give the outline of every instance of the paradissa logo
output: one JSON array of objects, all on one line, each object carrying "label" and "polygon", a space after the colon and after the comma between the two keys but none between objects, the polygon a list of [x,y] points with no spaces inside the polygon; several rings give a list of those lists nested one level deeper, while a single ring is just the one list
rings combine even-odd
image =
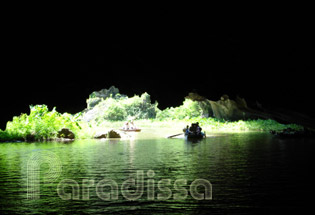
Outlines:
[{"label": "paradissa logo", "polygon": [[[184,187],[188,185],[186,179],[179,179],[175,181],[173,187],[176,192],[174,195],[170,188],[172,184],[170,179],[163,179],[157,182],[157,189],[154,177],[156,175],[153,170],[147,171],[148,180],[144,181],[144,171],[137,171],[136,178],[130,178],[122,183],[121,188],[114,180],[108,179],[104,179],[95,184],[95,180],[82,180],[82,200],[90,200],[90,188],[95,186],[97,196],[101,199],[105,201],[118,200],[119,190],[124,198],[130,201],[135,201],[145,196],[144,195],[144,188],[146,182],[147,200],[167,200],[171,198],[175,200],[182,200],[188,198],[188,190]],[[58,184],[57,192],[61,199],[66,200],[80,200],[80,185],[75,180],[65,179]],[[204,179],[197,179],[192,182],[189,187],[190,195],[197,200],[212,200],[212,186],[210,182]],[[69,186],[72,187],[72,192],[69,193],[65,192],[65,187]],[[203,192],[198,192],[198,187],[202,187]],[[110,191],[105,191],[105,187],[110,188]]]},{"label": "paradissa logo", "polygon": [[[119,191],[121,191],[122,196],[129,201],[135,201],[145,197],[149,200],[159,200],[161,201],[173,198],[175,200],[182,200],[188,198],[188,190],[193,199],[200,200],[212,200],[212,185],[208,180],[202,179],[196,179],[188,186],[186,179],[178,179],[174,181],[173,186],[171,179],[163,179],[158,181],[154,180],[155,174],[154,170],[150,170],[146,172],[147,179],[143,180],[145,176],[144,171],[140,170],[136,172],[135,176],[125,180],[120,187],[116,181],[109,179],[104,179],[96,183],[94,179],[83,179],[81,187],[77,181],[70,179],[65,179],[59,182],[57,188],[57,192],[59,197],[64,200],[90,200],[90,188],[95,187],[96,196],[105,201],[109,201],[118,200],[119,195]],[[40,165],[43,163],[48,163],[49,167],[49,172],[45,174],[44,181],[56,181],[61,173],[61,163],[57,156],[53,153],[48,151],[41,151],[33,154],[30,158],[27,165],[27,199],[40,199]],[[146,196],[144,193],[146,187]],[[80,197],[80,192],[83,195]]]}]

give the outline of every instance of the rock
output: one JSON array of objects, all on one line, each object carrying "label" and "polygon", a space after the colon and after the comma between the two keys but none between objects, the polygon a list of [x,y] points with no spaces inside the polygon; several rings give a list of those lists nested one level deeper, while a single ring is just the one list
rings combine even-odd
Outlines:
[{"label": "rock", "polygon": [[209,100],[202,96],[194,92],[193,92],[184,98],[196,101],[197,101],[202,111],[202,116],[205,117],[214,117],[218,119],[222,119],[226,120],[233,121],[248,119],[252,116],[247,113],[247,104],[244,98],[237,97],[235,101],[229,98],[229,96],[225,94],[221,96],[220,100],[216,101],[213,101]]},{"label": "rock", "polygon": [[199,101],[198,103],[201,109],[202,117],[206,118],[211,117],[213,117],[213,112],[212,107],[210,101],[206,99],[205,101]]},{"label": "rock", "polygon": [[66,128],[62,128],[62,129],[58,131],[57,137],[60,138],[71,139],[75,139],[75,135],[70,129]]},{"label": "rock", "polygon": [[100,114],[101,110],[98,108],[93,108],[89,110],[88,110],[83,114],[82,119],[83,121],[88,122],[95,120]]},{"label": "rock", "polygon": [[205,97],[201,96],[197,93],[193,92],[192,92],[188,94],[189,95],[184,98],[189,99],[193,101],[204,101],[207,99]]},{"label": "rock", "polygon": [[110,130],[109,132],[108,130],[107,137],[110,138],[121,138],[121,136],[118,132],[114,130]]},{"label": "rock", "polygon": [[235,101],[238,107],[241,108],[245,109],[248,108],[246,100],[243,98],[241,98],[238,96],[237,95]]},{"label": "rock", "polygon": [[95,135],[94,138],[94,139],[98,139],[107,138],[107,133],[99,133]]},{"label": "rock", "polygon": [[95,98],[89,98],[87,101],[87,108],[90,109],[91,109],[101,102],[102,100],[102,99],[97,97]]},{"label": "rock", "polygon": [[220,101],[225,101],[229,100],[229,96],[225,94],[223,95],[222,95],[220,99],[222,100]]},{"label": "rock", "polygon": [[243,119],[246,119],[245,112],[241,110],[238,104],[233,100],[229,99],[230,98],[226,95],[223,95],[219,101],[215,102],[209,102],[211,103],[213,112],[215,117],[219,119],[223,119],[228,120],[235,121]]}]

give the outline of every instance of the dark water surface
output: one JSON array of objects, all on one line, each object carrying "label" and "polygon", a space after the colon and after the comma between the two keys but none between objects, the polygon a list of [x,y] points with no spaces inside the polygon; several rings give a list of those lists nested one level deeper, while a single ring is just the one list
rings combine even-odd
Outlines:
[{"label": "dark water surface", "polygon": [[[315,159],[314,154],[314,139],[281,140],[264,133],[236,133],[215,135],[194,143],[181,139],[149,138],[138,138],[131,140],[84,140],[71,143],[0,143],[0,210],[1,214],[128,214],[132,213],[145,214],[277,214],[283,212],[302,213],[314,205],[312,197]],[[120,188],[123,183],[131,177],[136,178],[135,172],[140,170],[144,172],[144,191],[142,196],[134,201],[130,201],[123,196]],[[212,200],[196,200],[190,195],[189,186],[195,179],[205,179],[212,183]],[[96,185],[105,178],[115,181],[119,186],[119,193],[118,200],[103,201],[97,194]],[[65,179],[70,179],[78,184],[80,189],[78,194],[79,199],[64,200],[57,194],[57,186]],[[30,174],[30,165],[34,165],[33,159],[40,161],[40,199],[28,199],[27,192],[36,181],[30,182],[35,176]],[[158,200],[157,196],[161,191],[157,188],[158,184],[162,179],[170,179],[171,183],[168,187],[173,194],[168,200]],[[174,189],[174,182],[179,179],[186,179],[188,184],[181,188],[186,189],[188,193],[187,198],[180,200],[174,199],[173,195],[182,191]],[[83,189],[83,180],[94,180],[94,185],[89,188],[88,200],[83,199],[87,191]],[[148,199],[148,179],[154,179],[154,200]],[[147,173],[150,169],[156,175],[148,177]],[[64,191],[71,194],[71,187],[67,186]],[[104,187],[104,192],[109,192],[109,188]],[[53,166],[60,165],[59,169]],[[199,192],[203,192],[202,186]]]}]

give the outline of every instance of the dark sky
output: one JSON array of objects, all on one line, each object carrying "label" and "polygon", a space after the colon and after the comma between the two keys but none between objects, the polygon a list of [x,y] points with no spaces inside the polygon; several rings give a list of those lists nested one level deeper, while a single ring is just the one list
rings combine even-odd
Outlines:
[{"label": "dark sky", "polygon": [[46,104],[51,108],[55,106],[61,112],[77,113],[86,107],[86,99],[92,91],[108,88],[113,85],[119,88],[121,93],[130,96],[147,92],[151,95],[152,100],[158,100],[160,108],[180,105],[187,94],[194,90],[212,100],[218,100],[222,94],[228,94],[233,99],[237,94],[251,102],[258,101],[266,106],[283,107],[312,115],[315,106],[312,104],[314,87],[314,36],[311,23],[312,17],[311,11],[288,12],[270,11],[257,14],[249,14],[237,20],[239,14],[215,16],[209,16],[204,11],[201,16],[197,11],[193,13],[180,12],[163,8],[147,12],[136,21],[127,23],[123,26],[117,25],[119,31],[110,30],[105,27],[102,36],[93,32],[88,33],[65,31],[57,27],[52,30],[50,25],[46,23],[49,27],[38,30],[37,26],[24,28],[23,36],[8,33],[2,58],[1,81],[1,129],[4,129],[6,122],[22,112],[28,112],[28,104]]}]

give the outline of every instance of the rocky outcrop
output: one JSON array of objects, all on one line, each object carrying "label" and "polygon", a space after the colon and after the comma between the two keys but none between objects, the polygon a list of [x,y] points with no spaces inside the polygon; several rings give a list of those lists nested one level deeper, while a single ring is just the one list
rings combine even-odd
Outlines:
[{"label": "rocky outcrop", "polygon": [[189,99],[191,100],[200,102],[203,101],[207,100],[206,98],[202,96],[197,93],[193,92],[192,92],[188,94],[189,95],[184,98]]},{"label": "rocky outcrop", "polygon": [[315,130],[315,120],[307,116],[301,114],[286,110],[273,110],[265,108],[260,104],[257,104],[256,107],[249,107],[245,99],[237,96],[235,100],[230,99],[228,95],[224,95],[217,101],[213,101],[209,100],[204,97],[199,95],[196,93],[190,93],[186,98],[194,101],[198,101],[200,108],[201,106],[202,112],[204,117],[214,117],[218,119],[222,119],[232,121],[254,119],[260,118],[263,119],[272,119],[277,121],[281,123],[291,123],[300,125],[314,132]]},{"label": "rocky outcrop", "polygon": [[190,99],[194,101],[197,101],[202,110],[202,113],[203,117],[214,117],[218,119],[231,120],[231,121],[243,119],[246,119],[250,117],[250,115],[246,114],[247,102],[243,99],[238,97],[235,101],[230,99],[228,95],[222,95],[219,101],[213,101],[209,100],[204,97],[199,95],[196,93],[189,93],[189,95],[184,98],[189,99]]},{"label": "rocky outcrop", "polygon": [[105,133],[99,133],[94,136],[94,139],[100,139],[107,138],[107,132]]},{"label": "rocky outcrop", "polygon": [[62,129],[58,131],[57,137],[59,138],[70,139],[75,139],[75,134],[68,128],[62,128]]},{"label": "rocky outcrop", "polygon": [[118,132],[114,130],[111,130],[107,132],[107,138],[121,138],[121,136]]},{"label": "rocky outcrop", "polygon": [[237,102],[233,100],[229,99],[230,98],[226,95],[223,95],[219,101],[213,102],[215,101],[210,101],[211,107],[212,107],[213,115],[215,118],[229,120],[233,121],[243,119],[245,119],[249,117],[244,110],[245,109],[242,110]]}]

